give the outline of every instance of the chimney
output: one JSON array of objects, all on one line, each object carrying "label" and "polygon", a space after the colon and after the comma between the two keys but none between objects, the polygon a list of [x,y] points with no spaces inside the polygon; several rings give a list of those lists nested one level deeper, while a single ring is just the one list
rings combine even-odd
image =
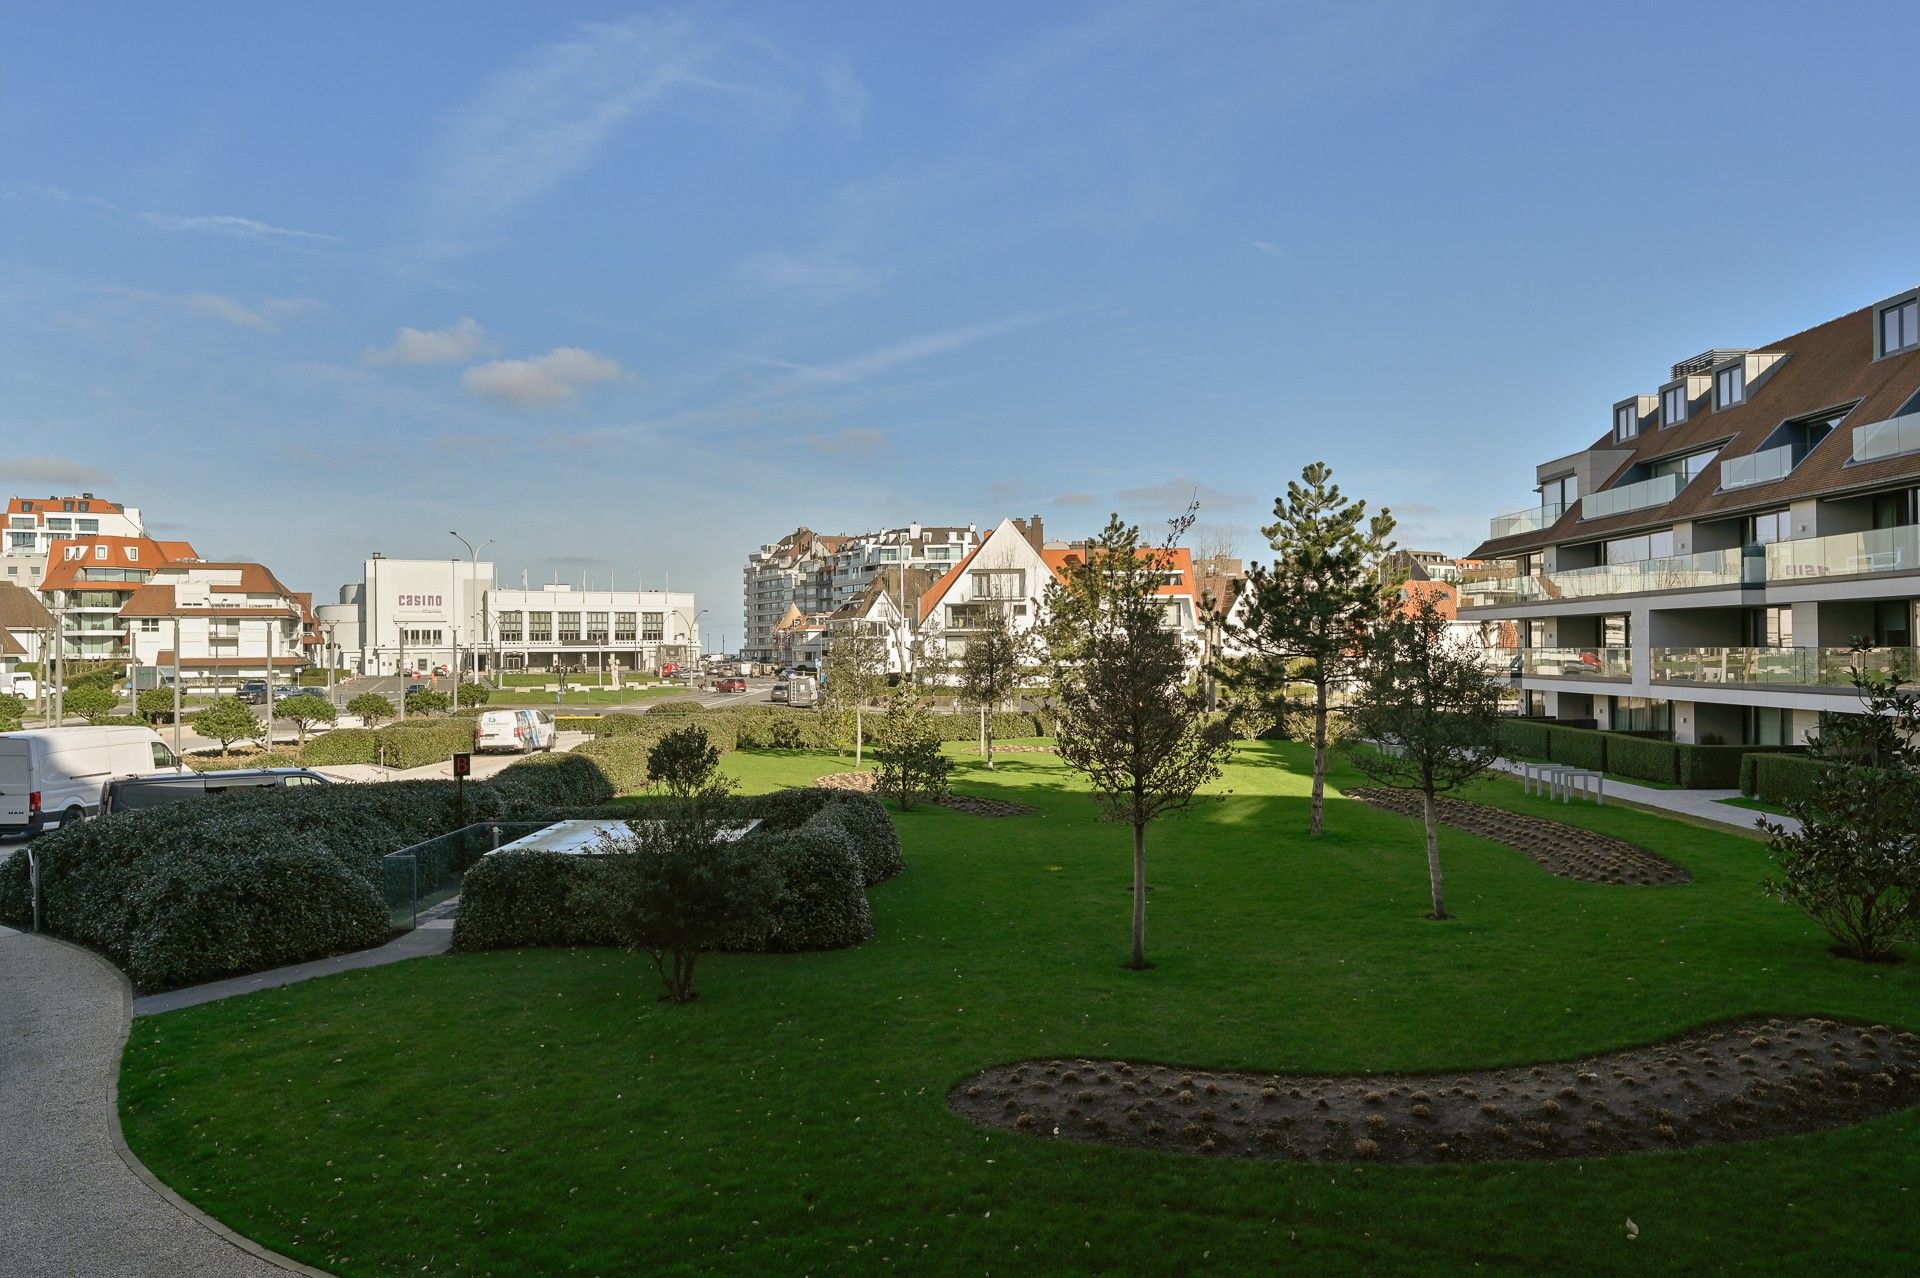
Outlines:
[{"label": "chimney", "polygon": [[1023,524],[1016,519],[1016,526],[1020,528],[1031,546],[1037,552],[1044,548],[1044,534],[1042,518],[1039,514],[1034,514]]}]

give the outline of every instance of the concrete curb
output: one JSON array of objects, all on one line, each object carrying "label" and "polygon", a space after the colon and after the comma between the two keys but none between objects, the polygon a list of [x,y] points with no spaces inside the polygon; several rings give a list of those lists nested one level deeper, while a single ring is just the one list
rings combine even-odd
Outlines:
[{"label": "concrete curb", "polygon": [[240,1234],[191,1204],[150,1171],[131,1149],[125,1138],[118,1106],[118,1079],[127,1041],[130,1037],[133,999],[131,983],[121,970],[90,949],[55,937],[39,934],[39,938],[76,950],[108,970],[114,977],[121,995],[120,1031],[107,1079],[109,1134],[114,1150],[126,1167],[144,1184],[194,1224],[244,1252],[285,1272],[316,1278],[334,1278],[332,1274],[286,1257]]}]

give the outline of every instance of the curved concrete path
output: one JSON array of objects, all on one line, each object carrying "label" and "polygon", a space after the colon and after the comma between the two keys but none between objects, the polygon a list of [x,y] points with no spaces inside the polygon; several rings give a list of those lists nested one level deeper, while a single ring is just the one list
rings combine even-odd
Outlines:
[{"label": "curved concrete path", "polygon": [[73,1278],[85,1275],[170,1278],[278,1278],[286,1274],[325,1275],[246,1241],[184,1202],[149,1173],[124,1145],[117,1112],[117,1072],[130,1021],[130,988],[122,974],[91,952],[59,941],[0,928],[0,1272],[11,1278]]}]

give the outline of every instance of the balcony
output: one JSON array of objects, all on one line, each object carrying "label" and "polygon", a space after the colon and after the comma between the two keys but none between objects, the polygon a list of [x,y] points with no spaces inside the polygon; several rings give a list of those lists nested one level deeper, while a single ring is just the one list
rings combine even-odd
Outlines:
[{"label": "balcony", "polygon": [[1847,648],[1781,647],[1657,647],[1652,650],[1652,680],[1661,683],[1772,685],[1850,689],[1854,670],[1892,676],[1902,683],[1912,683],[1920,650],[1904,647],[1879,648],[1862,652]]},{"label": "balcony", "polygon": [[1631,648],[1541,648],[1535,647],[1521,650],[1521,667],[1523,675],[1556,678],[1589,678],[1624,681],[1631,678]]},{"label": "balcony", "polygon": [[1809,445],[1794,443],[1723,461],[1721,467],[1720,486],[1722,490],[1734,490],[1777,480],[1785,477],[1802,461],[1810,450]]},{"label": "balcony", "polygon": [[1766,547],[1766,580],[1770,582],[1792,582],[1860,574],[1920,570],[1920,526],[1908,526],[1772,543]]},{"label": "balcony", "polygon": [[1564,516],[1567,507],[1559,503],[1549,503],[1519,508],[1494,516],[1490,524],[1490,538],[1497,539],[1539,530],[1550,526]]},{"label": "balcony", "polygon": [[1920,411],[1880,422],[1859,425],[1854,428],[1853,462],[1868,462],[1920,450]]},{"label": "balcony", "polygon": [[1683,485],[1682,476],[1675,474],[1668,474],[1589,494],[1583,499],[1582,519],[1592,520],[1662,505],[1672,500]]},{"label": "balcony", "polygon": [[1461,581],[1461,606],[1469,608],[1536,603],[1663,591],[1712,588],[1757,583],[1761,578],[1762,560],[1737,548],[1687,555],[1537,574],[1529,577],[1506,577]]}]

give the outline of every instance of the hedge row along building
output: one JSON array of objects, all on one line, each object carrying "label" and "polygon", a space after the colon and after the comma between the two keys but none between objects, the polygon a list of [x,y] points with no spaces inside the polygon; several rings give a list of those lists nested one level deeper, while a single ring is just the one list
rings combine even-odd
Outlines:
[{"label": "hedge row along building", "polygon": [[1487,561],[1460,584],[1460,617],[1514,622],[1522,713],[1614,730],[1668,732],[1679,742],[1773,745],[1802,743],[1823,712],[1859,710],[1849,676],[1857,665],[1913,678],[1920,589],[1920,291],[1914,289],[1752,350],[1717,348],[1677,362],[1650,392],[1626,396],[1612,406],[1610,429],[1586,447],[1538,465],[1536,501],[1493,518],[1489,537],[1470,557]]}]

